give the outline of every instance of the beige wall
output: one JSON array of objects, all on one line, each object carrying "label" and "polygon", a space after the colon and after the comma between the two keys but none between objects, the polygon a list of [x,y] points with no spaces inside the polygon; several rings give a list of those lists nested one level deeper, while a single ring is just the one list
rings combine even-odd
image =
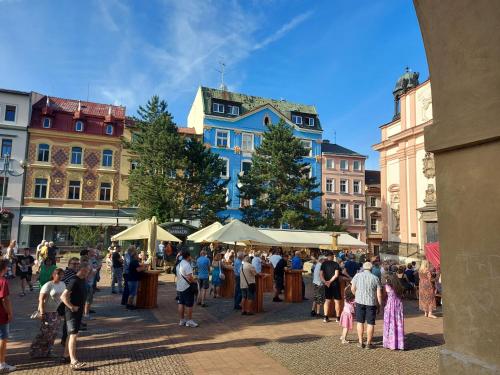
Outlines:
[{"label": "beige wall", "polygon": [[199,87],[188,115],[187,126],[191,128],[195,128],[197,134],[203,134],[204,111],[203,104],[203,97],[201,87]]}]

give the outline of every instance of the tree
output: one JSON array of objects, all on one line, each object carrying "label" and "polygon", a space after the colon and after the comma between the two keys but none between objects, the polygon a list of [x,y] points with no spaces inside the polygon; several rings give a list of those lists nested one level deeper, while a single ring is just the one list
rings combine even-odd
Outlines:
[{"label": "tree", "polygon": [[252,226],[267,226],[277,228],[287,225],[293,228],[308,229],[315,228],[322,219],[319,213],[309,208],[309,201],[321,196],[321,192],[316,190],[319,186],[315,177],[309,177],[310,165],[303,160],[309,152],[303,145],[300,140],[293,135],[293,129],[282,120],[277,124],[266,125],[267,129],[263,136],[262,142],[253,155],[252,160],[252,166],[246,174],[240,177],[240,198],[253,203],[242,208],[243,220]]},{"label": "tree", "polygon": [[140,106],[138,110],[138,116],[134,118],[135,126],[131,140],[123,140],[124,148],[128,150],[132,160],[137,163],[137,167],[131,171],[128,182],[129,188],[129,196],[128,203],[138,207],[137,218],[142,220],[156,215],[160,223],[173,220],[178,215],[178,184],[176,180],[177,171],[182,169],[184,162],[184,142],[179,135],[171,115],[167,110],[167,103],[157,96],[153,96],[144,107]]},{"label": "tree", "polygon": [[87,247],[94,246],[101,240],[101,236],[105,231],[104,227],[82,226],[75,227],[70,229],[70,234],[73,240],[73,245],[76,246]]}]

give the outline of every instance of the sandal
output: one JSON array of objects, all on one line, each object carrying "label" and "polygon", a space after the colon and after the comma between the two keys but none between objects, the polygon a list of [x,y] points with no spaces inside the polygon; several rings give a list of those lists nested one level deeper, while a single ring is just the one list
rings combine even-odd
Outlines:
[{"label": "sandal", "polygon": [[86,363],[77,361],[78,362],[72,363],[70,364],[70,368],[75,371],[78,371],[83,369],[87,365]]}]

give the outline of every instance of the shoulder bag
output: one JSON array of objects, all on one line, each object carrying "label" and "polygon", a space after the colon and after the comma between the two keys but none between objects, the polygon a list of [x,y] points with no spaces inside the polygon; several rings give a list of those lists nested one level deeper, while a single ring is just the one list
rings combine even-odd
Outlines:
[{"label": "shoulder bag", "polygon": [[220,280],[224,281],[225,279],[225,275],[223,271],[223,265],[222,261],[219,261],[219,276]]},{"label": "shoulder bag", "polygon": [[198,286],[196,282],[191,283],[182,273],[180,269],[179,268],[179,273],[189,285],[189,289],[194,295],[198,294]]}]

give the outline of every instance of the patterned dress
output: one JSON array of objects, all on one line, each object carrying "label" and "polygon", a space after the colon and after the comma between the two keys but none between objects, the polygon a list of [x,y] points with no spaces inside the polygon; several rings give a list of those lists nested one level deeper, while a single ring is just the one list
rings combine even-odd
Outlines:
[{"label": "patterned dress", "polygon": [[430,312],[436,309],[436,303],[435,296],[434,287],[432,283],[432,276],[430,271],[425,272],[419,272],[419,309],[426,312]]},{"label": "patterned dress", "polygon": [[36,337],[35,337],[31,346],[30,355],[33,358],[37,358],[48,357],[51,353],[60,326],[61,318],[57,312],[46,312],[41,322],[40,326],[40,330]]},{"label": "patterned dress", "polygon": [[341,327],[346,328],[351,331],[353,327],[353,318],[355,310],[355,305],[354,301],[350,302],[344,301],[344,307],[340,317],[340,321],[339,323]]},{"label": "patterned dress", "polygon": [[391,286],[385,284],[385,290],[388,296],[384,311],[383,341],[383,347],[393,350],[404,350],[404,319],[403,304],[401,300],[394,291]]}]

